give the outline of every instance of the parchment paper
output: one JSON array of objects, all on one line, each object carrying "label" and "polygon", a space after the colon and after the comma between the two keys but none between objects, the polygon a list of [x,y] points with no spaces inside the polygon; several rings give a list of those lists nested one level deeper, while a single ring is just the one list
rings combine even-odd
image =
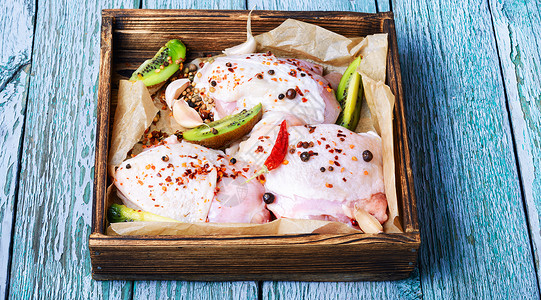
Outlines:
[{"label": "parchment paper", "polygon": [[[290,57],[308,60],[324,66],[326,73],[333,72],[343,73],[352,60],[360,54],[363,58],[362,62],[357,71],[362,75],[366,101],[362,107],[361,118],[356,132],[376,131],[383,139],[383,163],[385,187],[389,210],[389,219],[384,225],[384,232],[401,232],[398,211],[395,182],[392,125],[392,113],[395,98],[389,87],[385,85],[386,62],[388,43],[386,34],[378,34],[355,38],[347,38],[318,26],[295,20],[288,19],[275,29],[255,37],[258,44],[258,52],[272,51],[277,57]],[[196,224],[149,222],[115,223],[107,229],[108,234],[137,235],[172,235],[247,234],[262,234],[311,233],[339,233],[360,232],[342,223],[311,220],[280,219],[263,225],[245,224],[232,224],[200,223]],[[151,109],[145,110],[145,115],[139,114],[141,107],[148,107],[148,97],[138,102],[132,97],[120,98],[121,94],[119,90],[119,102],[129,101],[122,106],[139,108],[130,116],[125,112],[120,113],[120,119],[115,115],[112,144],[110,154],[110,169],[124,160],[126,154],[139,140],[143,132],[149,126],[157,111]],[[159,123],[151,125],[157,129],[172,130]]]},{"label": "parchment paper", "polygon": [[149,127],[158,110],[155,106],[147,89],[142,81],[131,82],[126,80],[121,80],[119,84],[118,98],[118,102],[114,118],[108,167],[109,174],[113,175],[115,167],[125,160],[127,154],[140,139],[145,130]]}]

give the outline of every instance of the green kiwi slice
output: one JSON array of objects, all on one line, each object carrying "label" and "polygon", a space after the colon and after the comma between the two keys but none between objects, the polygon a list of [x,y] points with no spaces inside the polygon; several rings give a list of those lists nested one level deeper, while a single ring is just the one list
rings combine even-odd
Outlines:
[{"label": "green kiwi slice", "polygon": [[190,142],[202,145],[209,148],[220,149],[225,147],[249,133],[262,116],[262,105],[261,103],[248,110],[243,110],[237,114],[231,115],[219,120],[211,122],[183,132],[182,135],[183,139]]},{"label": "green kiwi slice", "polygon": [[140,80],[147,86],[152,86],[165,81],[177,71],[179,70],[180,66],[185,59],[186,53],[186,47],[179,39],[174,39],[167,42],[164,47],[161,48],[152,59],[147,60],[133,73],[130,79],[132,81]]},{"label": "green kiwi slice", "polygon": [[361,76],[356,70],[361,61],[361,57],[359,56],[349,65],[342,77],[336,92],[336,97],[341,106],[342,110],[336,122],[339,125],[353,131],[355,130],[359,121],[362,100],[364,93]]}]

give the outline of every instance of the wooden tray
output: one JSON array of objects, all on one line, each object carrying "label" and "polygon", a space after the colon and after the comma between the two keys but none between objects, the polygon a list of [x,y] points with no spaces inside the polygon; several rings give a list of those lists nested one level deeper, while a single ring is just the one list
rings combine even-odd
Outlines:
[{"label": "wooden tray", "polygon": [[102,16],[101,58],[99,81],[97,134],[92,232],[89,239],[93,278],[99,280],[129,280],[165,279],[218,281],[225,280],[280,280],[327,281],[384,280],[406,278],[414,267],[420,242],[406,125],[395,29],[392,13],[369,14],[346,12],[298,12],[254,11],[252,15],[252,31],[257,34],[273,29],[286,19],[291,18],[313,23],[346,36],[363,36],[376,33],[389,33],[389,44],[387,82],[396,96],[394,116],[395,154],[398,201],[404,234],[304,234],[268,236],[108,236],[104,234],[107,224],[105,211],[107,207],[106,188],[108,182],[106,165],[111,123],[114,112],[119,75],[134,69],[146,59],[153,56],[156,50],[166,41],[173,38],[180,38],[190,50],[188,59],[204,55],[220,53],[223,49],[243,42],[246,37],[247,11],[171,10],[104,10]]}]

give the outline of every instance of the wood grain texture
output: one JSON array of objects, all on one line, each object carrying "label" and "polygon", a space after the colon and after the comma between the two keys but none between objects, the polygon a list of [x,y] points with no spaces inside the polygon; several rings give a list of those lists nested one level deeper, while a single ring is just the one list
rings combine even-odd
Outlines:
[{"label": "wood grain texture", "polygon": [[[364,299],[414,299],[422,296],[419,278],[415,272],[409,279],[391,282],[326,283],[290,282],[264,282],[262,286],[262,290],[263,299]],[[376,5],[375,1],[337,1],[330,2],[320,1],[270,1],[264,3],[256,1],[248,1],[248,8],[257,3],[257,9],[300,10],[339,10],[363,12],[376,12]]]},{"label": "wood grain texture", "polygon": [[422,241],[419,260],[423,294],[426,299],[538,299],[539,295],[521,195],[505,101],[504,89],[487,1],[433,1],[392,1],[395,15],[408,113],[408,121],[416,185]]},{"label": "wood grain texture", "polygon": [[534,249],[535,261],[537,268],[538,282],[541,282],[541,267],[540,263],[541,253],[541,104],[541,7],[538,1],[490,1],[490,5],[504,82],[506,87],[507,100],[511,117],[511,124],[513,129],[525,202],[530,226],[530,235]]},{"label": "wood grain texture", "polygon": [[134,7],[134,1],[96,1],[89,0],[76,4],[66,1],[40,1],[37,11],[35,39],[32,59],[33,65],[28,98],[27,116],[23,144],[16,224],[15,228],[9,297],[13,299],[41,298],[46,299],[87,299],[94,298],[129,299],[132,292],[132,284],[125,282],[96,282],[91,279],[89,254],[87,241],[90,230],[96,112],[96,95],[99,64],[99,46],[101,9],[109,7]]},{"label": "wood grain texture", "polygon": [[4,299],[7,291],[8,275],[9,277],[10,248],[19,169],[19,161],[26,103],[29,80],[30,64],[34,26],[35,2],[19,0],[7,2],[3,0],[0,4],[0,54],[0,150],[0,204],[0,299]]},{"label": "wood grain texture", "polygon": [[[133,291],[134,299],[203,299],[257,299],[257,283],[252,281],[246,282],[199,282],[177,281],[134,281]],[[246,9],[245,2],[240,0],[218,1],[203,1],[191,0],[185,1],[160,0],[158,1],[143,1],[142,8],[165,9]]]}]

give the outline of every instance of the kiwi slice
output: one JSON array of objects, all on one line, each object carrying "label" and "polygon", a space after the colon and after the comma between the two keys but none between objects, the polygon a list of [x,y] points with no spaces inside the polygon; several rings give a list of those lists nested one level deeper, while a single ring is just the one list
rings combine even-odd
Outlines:
[{"label": "kiwi slice", "polygon": [[359,56],[349,65],[342,77],[336,92],[336,97],[341,106],[342,110],[336,122],[339,125],[353,131],[355,130],[359,121],[362,100],[364,93],[363,84],[362,86],[361,75],[356,70],[361,61],[361,57]]},{"label": "kiwi slice", "polygon": [[251,131],[254,126],[262,117],[262,105],[261,103],[248,110],[245,109],[236,114],[228,116],[222,119],[198,126],[198,127],[188,130],[182,133],[183,140],[194,143],[210,148],[219,149],[226,147],[233,142],[239,139]]},{"label": "kiwi slice", "polygon": [[186,47],[179,39],[173,39],[166,43],[165,46],[160,49],[153,58],[145,61],[132,75],[130,79],[132,81],[141,80],[147,86],[152,86],[165,81],[177,71],[179,70],[180,66],[185,59],[186,53]]}]

